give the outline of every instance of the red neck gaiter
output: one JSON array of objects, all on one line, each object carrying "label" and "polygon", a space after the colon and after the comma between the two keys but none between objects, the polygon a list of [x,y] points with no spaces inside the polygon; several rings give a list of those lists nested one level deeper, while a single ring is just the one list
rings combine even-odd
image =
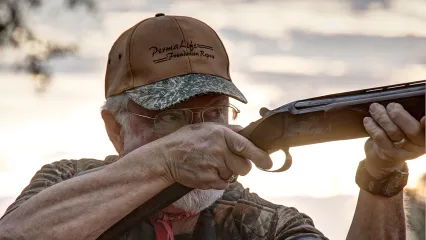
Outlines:
[{"label": "red neck gaiter", "polygon": [[198,213],[194,212],[187,212],[175,214],[172,214],[163,212],[159,212],[159,213],[151,217],[151,223],[154,227],[156,235],[156,240],[174,240],[174,237],[172,227],[172,222],[174,222],[182,220],[193,217]]}]

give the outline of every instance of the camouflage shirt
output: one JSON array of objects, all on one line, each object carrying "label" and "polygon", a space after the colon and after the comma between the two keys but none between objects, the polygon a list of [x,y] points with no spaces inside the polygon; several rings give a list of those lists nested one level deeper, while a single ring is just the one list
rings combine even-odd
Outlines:
[{"label": "camouflage shirt", "polygon": [[[230,239],[234,240],[241,239],[253,240],[262,239],[312,240],[323,239],[327,239],[320,231],[315,228],[312,219],[306,215],[297,211],[295,208],[278,205],[269,202],[261,198],[256,193],[250,193],[248,189],[244,189],[240,183],[237,182],[232,184],[225,192],[222,198],[210,207],[201,212],[194,231],[190,234],[175,235],[175,240],[187,240],[191,239],[204,240],[211,240],[216,239],[225,240]],[[74,177],[81,172],[109,164],[116,160],[117,156],[108,156],[104,161],[92,159],[68,160],[63,160],[51,163],[44,166],[35,174],[30,183],[7,209],[4,215],[8,214],[17,208],[24,202],[41,191],[57,183]],[[121,237],[120,240],[133,240],[140,239],[155,240],[155,232],[153,227],[150,222],[141,222],[138,226],[130,230]]]}]

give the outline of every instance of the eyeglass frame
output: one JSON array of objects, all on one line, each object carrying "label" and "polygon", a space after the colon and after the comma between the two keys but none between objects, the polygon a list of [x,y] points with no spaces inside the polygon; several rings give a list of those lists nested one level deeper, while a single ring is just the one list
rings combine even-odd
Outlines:
[{"label": "eyeglass frame", "polygon": [[[203,115],[206,110],[210,108],[221,107],[227,107],[231,108],[236,111],[237,115],[235,118],[236,120],[236,118],[240,112],[240,110],[235,106],[231,104],[226,104],[228,105],[222,105],[206,107],[185,108],[171,109],[164,110],[164,111],[175,110],[189,110],[192,114],[191,124],[193,123],[194,119],[194,114],[196,113],[200,113],[200,115],[202,122],[205,122],[204,119]],[[129,111],[130,114],[137,116],[142,117],[156,121],[158,115],[165,113],[163,112],[159,113],[152,117],[132,112]],[[205,109],[202,111],[195,112],[190,109]]]}]

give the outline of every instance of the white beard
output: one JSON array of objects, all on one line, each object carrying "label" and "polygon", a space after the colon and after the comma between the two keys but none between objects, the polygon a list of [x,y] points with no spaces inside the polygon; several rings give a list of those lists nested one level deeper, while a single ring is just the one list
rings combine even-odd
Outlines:
[{"label": "white beard", "polygon": [[215,189],[206,190],[194,189],[189,193],[184,196],[171,205],[175,207],[183,210],[187,212],[200,212],[205,209],[212,205],[214,202],[221,198],[224,192],[224,190],[213,190]]}]

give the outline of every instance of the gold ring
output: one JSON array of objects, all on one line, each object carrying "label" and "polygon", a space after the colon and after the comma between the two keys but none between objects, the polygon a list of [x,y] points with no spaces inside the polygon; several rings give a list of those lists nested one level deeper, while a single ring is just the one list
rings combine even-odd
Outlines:
[{"label": "gold ring", "polygon": [[230,183],[236,182],[235,181],[237,177],[235,174],[231,174],[233,175],[226,181]]},{"label": "gold ring", "polygon": [[393,145],[397,148],[402,148],[406,142],[407,141],[404,137],[402,140],[397,142],[393,142]]}]

